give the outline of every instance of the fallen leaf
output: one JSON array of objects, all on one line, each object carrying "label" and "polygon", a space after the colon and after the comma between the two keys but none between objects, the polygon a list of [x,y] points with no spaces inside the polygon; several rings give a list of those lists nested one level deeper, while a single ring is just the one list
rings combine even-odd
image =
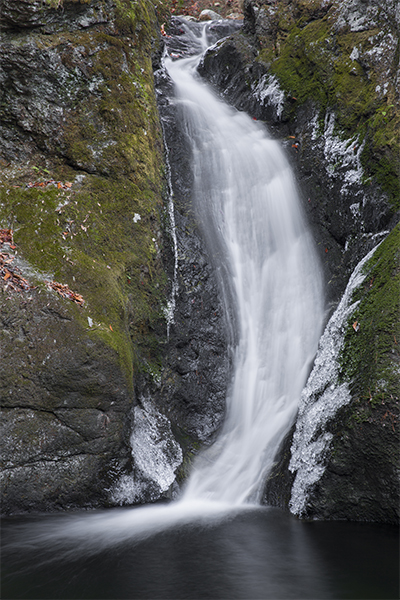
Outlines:
[{"label": "fallen leaf", "polygon": [[81,295],[77,293],[72,291],[67,284],[62,284],[58,282],[52,281],[45,281],[48,288],[54,290],[63,297],[72,301],[82,306],[84,303],[84,299]]},{"label": "fallen leaf", "polygon": [[31,286],[26,279],[22,277],[20,269],[16,266],[10,266],[15,257],[9,255],[4,253],[0,253],[0,275],[2,280],[6,282],[6,289],[17,292],[20,292],[24,290],[34,289],[34,286]]},{"label": "fallen leaf", "polygon": [[12,244],[13,242],[13,230],[11,229],[0,229],[0,244],[9,243],[7,244]]}]

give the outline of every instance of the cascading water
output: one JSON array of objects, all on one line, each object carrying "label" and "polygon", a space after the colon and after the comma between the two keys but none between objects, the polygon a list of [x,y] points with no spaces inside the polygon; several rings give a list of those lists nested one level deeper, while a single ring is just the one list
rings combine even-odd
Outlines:
[{"label": "cascading water", "polygon": [[[280,442],[292,424],[300,396],[316,350],[322,322],[322,291],[320,274],[313,247],[302,217],[293,176],[279,144],[267,136],[265,127],[223,103],[196,74],[196,67],[207,44],[207,25],[196,24],[192,29],[182,22],[190,43],[186,49],[191,57],[178,60],[166,56],[165,66],[176,87],[175,101],[181,112],[182,126],[192,146],[194,183],[193,200],[199,222],[217,271],[231,334],[234,357],[234,375],[227,397],[227,409],[225,423],[215,444],[199,456],[181,498],[170,504],[79,516],[69,515],[58,521],[46,521],[21,530],[15,547],[21,548],[24,544],[57,548],[64,557],[95,553],[128,540],[138,540],[175,526],[194,522],[211,524],[225,515],[248,508],[252,510],[260,496],[264,480]],[[141,449],[140,460],[144,460],[145,448]]]},{"label": "cascading water", "polygon": [[[173,61],[168,57],[165,62],[176,87],[176,102],[181,111],[182,127],[192,144],[194,179],[194,205],[220,281],[233,348],[234,373],[227,399],[227,415],[220,437],[212,447],[199,457],[180,500],[171,503],[41,518],[33,517],[5,523],[2,545],[3,591],[10,598],[211,598],[261,599],[338,598],[397,598],[398,566],[398,538],[385,528],[365,525],[360,536],[360,523],[301,523],[280,509],[255,507],[262,485],[280,441],[293,419],[316,347],[322,319],[320,276],[313,249],[303,222],[292,175],[278,144],[268,137],[263,127],[223,104],[196,75],[197,57]],[[167,418],[153,411],[153,404],[145,402],[137,411],[136,464],[149,474],[169,485],[171,473],[180,458]],[[300,513],[303,487],[311,481],[307,468],[311,457],[318,470],[318,455],[313,457],[314,427],[304,427],[307,409],[312,417],[316,413],[305,399],[322,381],[320,374],[322,354],[306,389],[294,459],[301,471],[299,484],[292,500]],[[194,33],[182,21],[181,28],[192,38],[188,53],[200,52],[208,26],[192,25]],[[166,318],[172,324],[177,281],[176,274],[179,239],[171,233],[175,253],[173,290]],[[162,443],[147,454],[148,438],[156,438],[163,429]],[[174,224],[171,188],[169,214],[172,229]]]},{"label": "cascading water", "polygon": [[[233,381],[227,399],[227,415],[219,440],[198,459],[185,491],[183,500],[206,499],[239,504],[258,500],[265,475],[271,466],[278,445],[292,423],[318,341],[322,321],[321,282],[313,248],[302,217],[293,176],[278,143],[268,137],[264,127],[221,102],[195,72],[201,55],[179,60],[165,59],[165,66],[175,85],[182,126],[192,147],[194,178],[194,205],[220,280],[227,315],[235,314],[233,326],[236,340]],[[201,39],[206,44],[205,25]]]}]

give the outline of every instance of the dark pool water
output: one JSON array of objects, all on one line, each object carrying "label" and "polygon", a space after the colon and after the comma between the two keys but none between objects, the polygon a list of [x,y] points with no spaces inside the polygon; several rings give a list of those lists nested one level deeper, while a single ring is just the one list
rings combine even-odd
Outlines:
[{"label": "dark pool water", "polygon": [[[45,517],[9,518],[2,520],[2,598],[59,599],[213,599],[217,600],[234,599],[284,599],[394,599],[399,597],[399,533],[396,527],[342,522],[300,522],[293,517],[276,509],[260,509],[236,515],[209,526],[199,525],[183,525],[141,541],[130,540],[89,556],[81,556],[77,547],[75,556],[66,558],[58,546],[39,549],[34,542],[10,546],[10,540],[15,540],[15,532],[25,526],[35,525]],[[57,518],[50,516],[44,520],[53,520],[57,525]]]}]

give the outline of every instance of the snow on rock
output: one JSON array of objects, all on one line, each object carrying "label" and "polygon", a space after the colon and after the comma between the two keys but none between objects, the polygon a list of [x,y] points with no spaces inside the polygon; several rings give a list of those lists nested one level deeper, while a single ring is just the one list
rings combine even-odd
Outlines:
[{"label": "snow on rock", "polygon": [[280,87],[277,77],[268,74],[264,74],[256,85],[254,85],[252,91],[261,104],[265,106],[267,104],[272,105],[276,110],[278,119],[280,119],[282,114],[285,96],[283,91]]},{"label": "snow on rock", "polygon": [[131,439],[132,454],[135,470],[135,476],[123,476],[112,492],[112,500],[119,504],[127,504],[142,501],[148,494],[148,489],[151,488],[158,496],[162,493],[167,491],[175,480],[175,472],[178,466],[182,463],[183,457],[181,448],[173,436],[169,419],[157,410],[150,400],[142,398],[142,407],[136,406],[134,410],[134,424]]},{"label": "snow on rock", "polygon": [[359,143],[358,136],[346,139],[342,139],[334,133],[335,120],[335,116],[334,112],[328,110],[325,117],[324,135],[324,155],[328,164],[327,171],[329,176],[333,177],[338,169],[346,169],[342,175],[344,181],[341,191],[342,194],[348,194],[350,184],[362,183],[363,169],[361,163],[361,156],[365,142]]},{"label": "snow on rock", "polygon": [[134,410],[134,427],[131,437],[132,453],[136,466],[146,477],[157,484],[162,492],[167,490],[175,479],[175,470],[182,462],[182,451],[172,434],[170,422],[167,417],[158,411],[149,400],[142,399],[142,409],[138,405]]},{"label": "snow on rock", "polygon": [[348,382],[338,383],[339,368],[338,357],[344,342],[344,335],[348,318],[359,302],[351,303],[354,290],[360,286],[366,277],[363,273],[363,268],[376,250],[376,246],[357,266],[350,279],[341,301],[328,323],[320,342],[314,366],[300,399],[299,411],[291,449],[292,455],[289,466],[290,471],[296,473],[289,506],[292,513],[300,516],[304,515],[312,486],[320,479],[325,470],[325,458],[329,450],[333,435],[325,430],[327,423],[334,418],[338,409],[351,401]]}]

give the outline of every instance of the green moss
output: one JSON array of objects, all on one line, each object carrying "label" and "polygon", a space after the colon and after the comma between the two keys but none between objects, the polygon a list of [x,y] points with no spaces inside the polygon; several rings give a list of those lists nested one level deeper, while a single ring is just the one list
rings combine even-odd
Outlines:
[{"label": "green moss", "polygon": [[[88,327],[87,316],[95,322],[90,334],[101,338],[118,351],[125,371],[131,375],[133,363],[139,364],[141,355],[150,360],[156,354],[154,340],[146,338],[152,323],[161,317],[166,279],[161,266],[156,246],[159,235],[159,196],[149,189],[141,190],[130,181],[121,182],[92,176],[80,191],[51,189],[1,189],[0,219],[2,224],[13,229],[15,242],[25,258],[37,271],[35,283],[48,279],[68,284],[70,288],[84,297],[85,305],[78,315],[83,326]],[[134,222],[134,214],[140,214],[141,220]],[[137,350],[130,346],[131,337]]]},{"label": "green moss", "polygon": [[[367,51],[373,46],[373,40],[380,30],[374,29],[362,32],[335,33],[328,16],[310,21],[309,6],[307,10],[297,2],[296,6],[302,16],[296,20],[288,17],[281,23],[283,16],[278,12],[275,39],[261,40],[262,49],[258,60],[270,63],[270,72],[276,75],[285,91],[300,104],[311,99],[319,105],[323,116],[328,107],[334,109],[337,117],[336,123],[337,131],[346,137],[358,136],[366,141],[361,160],[367,177],[373,176],[388,194],[395,208],[400,207],[400,148],[398,132],[400,128],[400,116],[398,105],[394,106],[389,98],[379,99],[375,91],[377,84],[377,75],[373,69],[366,72],[357,61],[349,59],[354,47]],[[290,108],[294,112],[296,108],[295,102]],[[281,12],[289,9],[279,6]]]},{"label": "green moss", "polygon": [[[73,164],[90,172],[97,171],[113,177],[122,175],[136,181],[140,185],[145,185],[159,177],[160,161],[158,160],[162,143],[154,97],[151,63],[149,57],[138,57],[127,43],[125,48],[120,39],[107,36],[107,45],[96,53],[93,59],[92,75],[101,81],[98,95],[90,94],[70,113],[65,138],[67,156]],[[104,34],[99,37],[104,41]]]},{"label": "green moss", "polygon": [[[61,158],[36,167],[23,166],[23,174],[2,180],[0,215],[0,225],[13,228],[18,250],[36,271],[35,282],[42,286],[45,278],[60,281],[85,298],[83,309],[71,305],[74,315],[90,335],[101,339],[117,351],[128,381],[132,382],[132,371],[146,364],[155,373],[159,367],[158,345],[154,331],[163,316],[166,280],[161,263],[159,250],[162,215],[163,146],[153,86],[151,55],[157,34],[153,4],[145,1],[117,0],[115,24],[110,28],[100,27],[78,32],[36,36],[37,45],[45,51],[57,52],[70,75],[65,87],[66,119],[59,149]],[[78,167],[84,184],[74,184],[68,190],[49,187],[26,189],[26,182],[54,178],[74,182]],[[91,57],[85,64],[85,77],[80,77],[75,55],[70,49],[79,45],[81,56]],[[88,327],[88,316],[94,325]]]},{"label": "green moss", "polygon": [[116,24],[120,34],[126,34],[124,35],[134,34],[139,48],[144,50],[149,41],[156,42],[154,32],[154,25],[157,21],[157,16],[154,7],[156,5],[151,2],[143,0],[139,2],[128,0],[116,0]]},{"label": "green moss", "polygon": [[371,407],[381,403],[392,404],[399,400],[400,380],[399,364],[400,360],[400,294],[400,226],[399,224],[379,247],[365,267],[364,271],[367,276],[363,284],[354,293],[352,301],[359,303],[349,319],[342,350],[339,361],[341,366],[341,380],[350,382],[352,395],[365,405],[366,402]]}]

